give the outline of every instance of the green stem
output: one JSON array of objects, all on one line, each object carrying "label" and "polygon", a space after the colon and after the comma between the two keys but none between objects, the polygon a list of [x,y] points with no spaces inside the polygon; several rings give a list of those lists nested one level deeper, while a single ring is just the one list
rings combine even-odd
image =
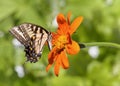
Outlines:
[{"label": "green stem", "polygon": [[94,42],[90,43],[81,43],[86,46],[84,47],[97,46],[101,46],[108,47],[112,47],[120,49],[120,44],[108,42]]}]

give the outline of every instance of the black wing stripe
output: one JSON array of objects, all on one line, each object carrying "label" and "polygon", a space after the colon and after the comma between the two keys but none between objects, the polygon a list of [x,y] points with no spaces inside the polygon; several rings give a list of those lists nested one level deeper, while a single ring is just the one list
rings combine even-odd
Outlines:
[{"label": "black wing stripe", "polygon": [[27,42],[28,41],[30,40],[30,37],[27,32],[24,25],[20,25],[18,28],[21,30]]},{"label": "black wing stripe", "polygon": [[34,33],[37,33],[39,27],[35,26],[34,27]]},{"label": "black wing stripe", "polygon": [[26,45],[26,40],[17,32],[13,29],[12,30],[11,28],[10,33],[14,34],[12,35],[16,37],[18,41],[20,41],[21,44]]}]

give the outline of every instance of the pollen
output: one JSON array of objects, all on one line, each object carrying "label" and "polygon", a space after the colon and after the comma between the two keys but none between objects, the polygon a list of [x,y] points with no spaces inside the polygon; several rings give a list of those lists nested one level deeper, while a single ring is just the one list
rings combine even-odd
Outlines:
[{"label": "pollen", "polygon": [[60,50],[60,48],[64,48],[67,43],[67,37],[64,35],[63,35],[59,37],[55,44],[55,46],[57,46]]}]

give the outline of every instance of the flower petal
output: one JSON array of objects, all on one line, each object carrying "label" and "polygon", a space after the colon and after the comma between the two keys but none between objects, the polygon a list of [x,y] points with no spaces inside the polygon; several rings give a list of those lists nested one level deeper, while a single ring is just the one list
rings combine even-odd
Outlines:
[{"label": "flower petal", "polygon": [[70,27],[69,33],[70,33],[71,36],[76,30],[81,23],[83,19],[83,17],[81,16],[77,18],[72,22],[72,23]]},{"label": "flower petal", "polygon": [[62,67],[65,69],[69,68],[69,64],[68,59],[66,55],[66,52],[64,51],[62,52],[61,53],[61,57]]},{"label": "flower petal", "polygon": [[54,47],[54,43],[55,45],[57,38],[58,40],[59,34],[52,32],[52,44]]},{"label": "flower petal", "polygon": [[63,14],[61,12],[59,15],[58,13],[57,20],[58,25],[59,24],[64,24],[62,23],[66,22],[66,20]]},{"label": "flower petal", "polygon": [[[50,53],[48,55],[48,61],[49,63],[47,67],[46,68],[47,73],[48,71],[54,62],[57,57],[56,52],[56,47],[54,47]],[[56,56],[55,57],[55,55],[56,55]]]},{"label": "flower petal", "polygon": [[80,47],[79,47],[78,43],[72,40],[72,44],[68,44],[66,48],[67,53],[72,54],[76,54],[80,51]]},{"label": "flower petal", "polygon": [[48,71],[52,65],[53,64],[48,64],[48,65],[46,68],[47,73]]},{"label": "flower petal", "polygon": [[55,46],[48,55],[48,58],[49,64],[53,64],[53,63],[57,57],[58,56],[57,49]]},{"label": "flower petal", "polygon": [[59,35],[63,35],[64,33],[64,35],[69,32],[69,29],[70,27],[67,22],[62,23],[64,24],[59,24],[57,32]]},{"label": "flower petal", "polygon": [[70,45],[72,42],[72,41],[71,37],[69,33],[67,33],[67,39]]},{"label": "flower petal", "polygon": [[58,76],[60,68],[61,62],[60,61],[60,57],[58,57],[55,64],[54,71],[55,75]]},{"label": "flower petal", "polygon": [[69,27],[70,27],[67,22],[66,19],[63,14],[59,13],[61,14],[58,14],[57,18],[58,28],[57,33],[60,34],[65,34],[69,31]]},{"label": "flower petal", "polygon": [[70,21],[71,13],[70,11],[67,15],[67,19],[68,25],[70,25]]}]

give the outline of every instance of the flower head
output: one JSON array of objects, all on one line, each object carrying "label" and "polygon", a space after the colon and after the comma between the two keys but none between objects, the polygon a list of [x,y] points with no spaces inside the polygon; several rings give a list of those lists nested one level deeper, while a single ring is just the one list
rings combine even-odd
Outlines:
[{"label": "flower head", "polygon": [[72,14],[68,13],[67,18],[67,19],[65,18],[63,14],[59,13],[61,14],[58,14],[57,18],[58,28],[56,32],[54,33],[52,33],[52,40],[53,48],[50,53],[49,52],[48,59],[49,63],[46,69],[46,71],[48,71],[54,62],[55,64],[54,71],[56,75],[57,76],[58,76],[60,68],[61,67],[65,69],[67,69],[69,66],[68,58],[67,57],[67,53],[70,54],[77,54],[80,50],[80,48],[77,42],[73,41],[71,38],[71,36],[76,30],[81,23],[83,19],[83,17],[80,17],[82,16],[76,18],[72,23],[71,25],[70,22],[70,15]]}]

